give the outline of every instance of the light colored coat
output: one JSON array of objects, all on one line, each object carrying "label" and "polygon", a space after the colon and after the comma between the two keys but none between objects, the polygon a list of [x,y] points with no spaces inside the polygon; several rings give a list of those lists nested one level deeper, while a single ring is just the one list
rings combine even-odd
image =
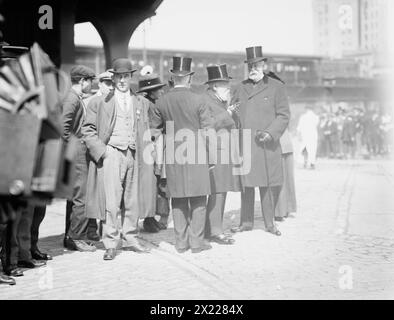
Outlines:
[{"label": "light colored coat", "polygon": [[[113,93],[105,96],[95,97],[88,103],[86,120],[82,128],[82,133],[90,156],[86,198],[86,211],[89,218],[105,220],[105,184],[103,172],[103,161],[102,157],[105,151],[115,125],[116,113],[115,99]],[[135,166],[138,189],[137,193],[140,218],[150,216],[155,212],[156,206],[156,179],[154,175],[153,163],[153,159],[152,155],[154,148],[150,139],[149,119],[148,113],[150,102],[141,96],[138,96],[131,93],[132,101],[134,108],[134,117],[136,129],[136,159]]]}]

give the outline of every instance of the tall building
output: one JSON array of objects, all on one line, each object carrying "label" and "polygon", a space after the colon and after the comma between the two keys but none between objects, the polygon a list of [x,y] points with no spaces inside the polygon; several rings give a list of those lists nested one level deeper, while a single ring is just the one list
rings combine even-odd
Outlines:
[{"label": "tall building", "polygon": [[388,50],[388,0],[313,0],[314,24],[314,41],[316,54],[336,58],[355,58],[360,64],[360,76],[371,77],[384,73],[386,69]]}]

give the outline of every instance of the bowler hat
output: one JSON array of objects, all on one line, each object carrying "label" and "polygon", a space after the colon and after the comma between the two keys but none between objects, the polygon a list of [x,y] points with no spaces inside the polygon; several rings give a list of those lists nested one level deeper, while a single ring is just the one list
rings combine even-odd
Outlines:
[{"label": "bowler hat", "polygon": [[175,75],[182,76],[191,75],[195,73],[191,71],[191,66],[192,58],[188,57],[173,56],[173,68],[169,71]]},{"label": "bowler hat", "polygon": [[92,79],[95,78],[95,72],[90,68],[83,65],[75,65],[77,66],[73,66],[70,71],[70,75],[72,79],[83,79],[81,78],[90,79],[88,78]]},{"label": "bowler hat", "polygon": [[246,48],[246,60],[243,62],[248,63],[253,63],[261,61],[265,61],[268,59],[264,57],[263,58],[262,47],[260,46],[253,46],[255,47],[250,47]]},{"label": "bowler hat", "polygon": [[139,89],[137,92],[137,93],[146,92],[158,89],[163,87],[167,85],[163,83],[162,84],[159,77],[154,75],[150,75],[145,78],[139,81]]},{"label": "bowler hat", "polygon": [[220,65],[212,65],[207,67],[208,76],[208,80],[206,83],[206,84],[211,82],[220,81],[230,81],[231,77],[229,77],[227,72],[227,68],[226,64],[222,64]]},{"label": "bowler hat", "polygon": [[137,71],[137,69],[133,69],[132,64],[130,60],[126,58],[119,58],[113,61],[112,70],[109,70],[109,72],[111,72],[115,74],[126,73],[132,73],[136,71]]}]

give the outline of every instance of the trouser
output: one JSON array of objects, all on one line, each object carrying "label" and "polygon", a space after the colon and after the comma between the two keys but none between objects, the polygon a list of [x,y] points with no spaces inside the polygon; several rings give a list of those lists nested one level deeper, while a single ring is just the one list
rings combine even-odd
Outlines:
[{"label": "trouser", "polygon": [[[103,242],[106,249],[115,249],[121,240],[123,247],[131,246],[137,243],[136,235],[138,232],[138,221],[139,215],[138,211],[137,190],[137,181],[135,175],[135,151],[128,149],[124,151],[116,149],[108,145],[106,150],[108,155],[103,162],[106,204],[106,219],[103,225]],[[118,215],[121,215],[121,221],[119,221]]]},{"label": "trouser", "polygon": [[30,206],[26,207],[20,207],[16,209],[16,215],[15,219],[12,224],[8,224],[7,232],[9,232],[10,240],[9,263],[10,267],[16,267],[19,260],[20,261],[29,261],[32,259],[31,252],[31,228],[33,217],[34,212],[34,208]]},{"label": "trouser", "polygon": [[[281,186],[272,186],[270,191],[268,187],[259,187],[261,206],[264,223],[266,228],[274,228],[274,218],[275,208],[277,204]],[[254,222],[254,211],[255,191],[254,187],[246,187],[244,192],[241,193],[241,226],[249,227],[253,228]],[[270,192],[271,191],[272,198],[271,200]]]},{"label": "trouser", "polygon": [[70,218],[70,224],[68,234],[72,239],[77,240],[85,240],[87,236],[87,229],[89,220],[86,216],[85,212],[85,208],[86,186],[87,182],[88,168],[87,149],[85,143],[79,143],[78,146],[77,155],[75,161],[75,184],[73,192],[73,197],[72,201],[73,203],[72,210]]},{"label": "trouser", "polygon": [[156,214],[164,218],[168,218],[170,209],[169,202],[169,200],[166,195],[167,182],[166,179],[163,179],[159,177],[157,177],[157,193],[156,210]]},{"label": "trouser", "polygon": [[215,236],[219,235],[223,233],[223,218],[227,193],[220,193],[212,194],[208,196],[207,209],[207,216],[205,230],[205,237]]},{"label": "trouser", "polygon": [[206,196],[196,196],[198,197],[176,198],[171,198],[174,224],[175,238],[176,241],[175,246],[178,250],[191,248],[194,249],[200,248],[204,242],[204,236],[206,216]]},{"label": "trouser", "polygon": [[46,206],[35,206],[34,209],[31,227],[31,251],[35,251],[38,250],[39,230],[39,228],[45,216],[46,212]]},{"label": "trouser", "polygon": [[9,242],[7,242],[7,234],[6,229],[7,231],[7,225],[11,223],[11,221],[6,222],[8,223],[0,223],[0,254],[2,265],[3,270],[6,270],[7,268],[7,258],[6,251],[9,246]]},{"label": "trouser", "polygon": [[275,217],[287,217],[289,213],[296,212],[296,195],[295,190],[294,167],[294,160],[293,153],[289,153],[285,154],[282,154],[282,165],[284,177],[283,184],[279,194],[278,200],[277,204],[275,208]]}]

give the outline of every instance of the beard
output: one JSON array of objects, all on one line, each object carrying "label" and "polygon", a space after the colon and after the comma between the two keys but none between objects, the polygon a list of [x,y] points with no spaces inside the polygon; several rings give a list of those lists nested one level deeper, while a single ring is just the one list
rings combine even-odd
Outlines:
[{"label": "beard", "polygon": [[264,77],[264,73],[262,72],[251,72],[249,75],[249,79],[256,83],[257,82],[258,82]]}]

